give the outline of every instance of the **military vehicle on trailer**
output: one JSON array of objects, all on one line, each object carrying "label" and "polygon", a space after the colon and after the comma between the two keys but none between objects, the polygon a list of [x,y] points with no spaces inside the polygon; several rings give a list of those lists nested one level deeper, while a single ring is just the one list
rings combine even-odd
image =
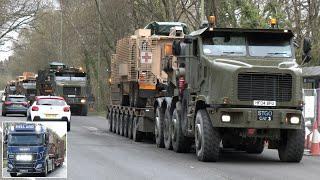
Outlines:
[{"label": "military vehicle on trailer", "polygon": [[[172,51],[166,50],[161,59],[161,69],[167,76],[166,88],[158,97],[154,97],[154,106],[142,109],[110,106],[107,113],[111,125],[110,130],[131,137],[136,141],[141,139],[145,132],[153,131],[155,136],[157,146],[172,149],[177,152],[188,152],[194,143],[199,161],[218,161],[220,153],[221,143],[223,148],[232,148],[252,153],[259,154],[263,152],[266,140],[270,149],[278,149],[280,161],[291,162],[300,162],[302,158],[304,149],[304,121],[302,115],[302,86],[301,71],[295,59],[292,31],[285,29],[277,29],[276,20],[271,19],[271,29],[216,28],[215,23],[215,18],[211,16],[207,27],[200,29],[185,36],[181,39],[174,40],[172,44]],[[305,43],[305,59],[311,59],[308,55],[311,47],[310,42]]]}]

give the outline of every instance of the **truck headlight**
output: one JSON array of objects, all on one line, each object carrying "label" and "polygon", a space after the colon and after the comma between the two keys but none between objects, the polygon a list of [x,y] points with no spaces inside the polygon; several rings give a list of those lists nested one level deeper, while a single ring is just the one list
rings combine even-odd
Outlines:
[{"label": "truck headlight", "polygon": [[300,118],[295,116],[294,116],[290,118],[290,123],[293,124],[299,124],[300,120]]},{"label": "truck headlight", "polygon": [[31,161],[32,159],[32,155],[26,154],[22,155],[16,155],[16,160],[19,161]]},{"label": "truck headlight", "polygon": [[81,99],[81,103],[86,103],[86,99]]},{"label": "truck headlight", "polygon": [[223,114],[221,118],[222,122],[230,122],[231,120],[231,119],[230,115],[226,114],[224,114],[224,116]]}]

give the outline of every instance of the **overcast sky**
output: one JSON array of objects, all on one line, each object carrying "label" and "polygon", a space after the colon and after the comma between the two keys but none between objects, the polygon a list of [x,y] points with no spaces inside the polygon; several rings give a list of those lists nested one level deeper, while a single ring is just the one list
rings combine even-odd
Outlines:
[{"label": "overcast sky", "polygon": [[[12,41],[9,41],[3,44],[0,44],[0,61],[2,61],[8,59],[8,57],[12,55],[13,51],[11,50],[12,48]],[[55,10],[59,10],[60,9],[59,0],[47,0],[52,3],[53,3],[54,8]],[[13,33],[9,33],[8,36],[13,37],[13,39],[17,39],[18,35],[18,33],[16,32],[11,32]]]}]

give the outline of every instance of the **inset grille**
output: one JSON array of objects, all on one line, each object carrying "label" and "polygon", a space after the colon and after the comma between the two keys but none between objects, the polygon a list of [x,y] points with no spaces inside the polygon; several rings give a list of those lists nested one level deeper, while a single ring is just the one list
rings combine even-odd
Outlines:
[{"label": "inset grille", "polygon": [[284,102],[290,101],[292,97],[292,76],[289,74],[272,74],[250,73],[239,73],[238,76],[238,99],[242,101],[261,100]]}]

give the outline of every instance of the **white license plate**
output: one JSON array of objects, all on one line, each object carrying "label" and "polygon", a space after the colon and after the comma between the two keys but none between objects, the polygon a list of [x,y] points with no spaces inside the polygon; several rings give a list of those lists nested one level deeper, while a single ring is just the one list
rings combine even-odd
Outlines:
[{"label": "white license plate", "polygon": [[45,115],[47,119],[51,119],[56,118],[57,115],[55,114],[47,114]]},{"label": "white license plate", "polygon": [[76,97],[76,95],[68,95],[68,97]]},{"label": "white license plate", "polygon": [[27,173],[29,171],[27,170],[22,169],[18,171],[21,173]]},{"label": "white license plate", "polygon": [[276,101],[268,101],[258,100],[254,100],[253,102],[254,106],[276,106]]}]

